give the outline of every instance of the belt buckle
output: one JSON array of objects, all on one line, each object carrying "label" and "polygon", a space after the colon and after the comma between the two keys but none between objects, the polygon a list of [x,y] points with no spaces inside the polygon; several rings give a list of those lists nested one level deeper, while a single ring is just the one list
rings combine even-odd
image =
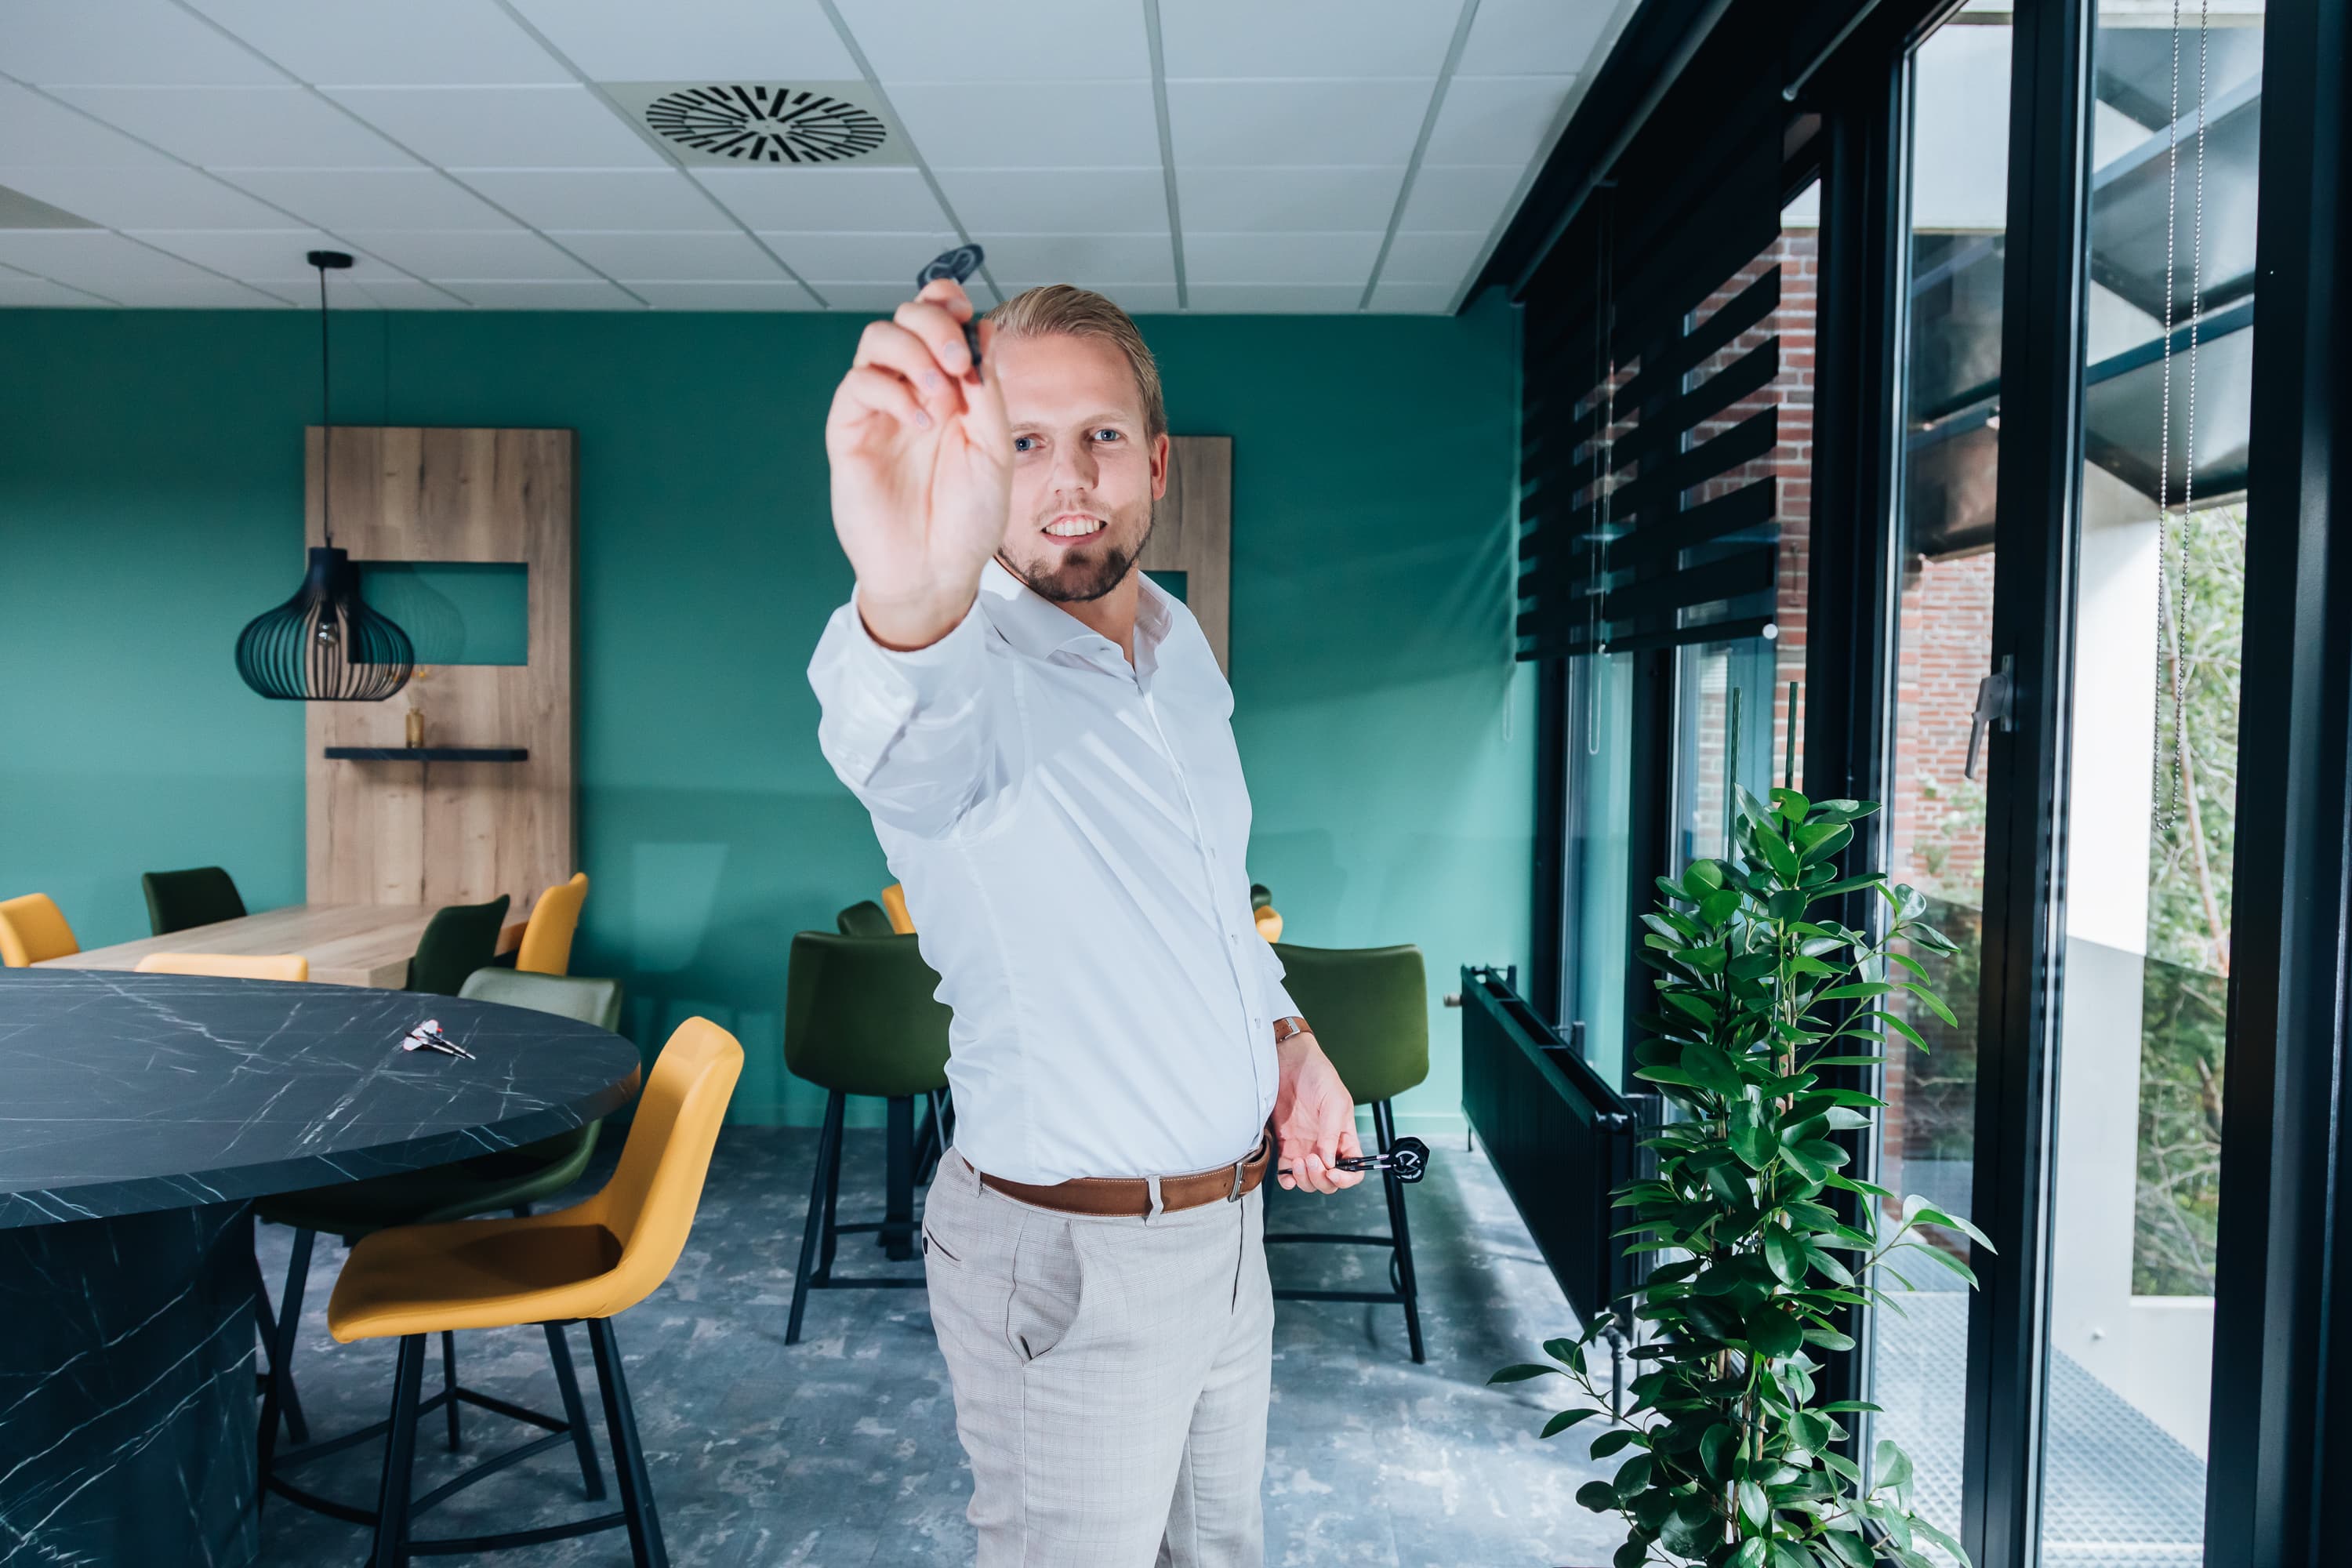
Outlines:
[{"label": "belt buckle", "polygon": [[1249,1156],[1234,1163],[1233,1169],[1233,1181],[1231,1189],[1225,1201],[1232,1203],[1240,1201],[1244,1194],[1243,1189],[1244,1173]]}]

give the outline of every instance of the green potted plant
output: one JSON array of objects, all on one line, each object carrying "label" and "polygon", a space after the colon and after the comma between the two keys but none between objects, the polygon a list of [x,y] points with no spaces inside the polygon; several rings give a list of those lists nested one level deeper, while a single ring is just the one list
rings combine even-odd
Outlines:
[{"label": "green potted plant", "polygon": [[[1867,1471],[1843,1452],[1847,1416],[1876,1406],[1820,1397],[1816,1352],[1853,1347],[1837,1325],[1846,1308],[1898,1307],[1875,1282],[1895,1252],[1913,1251],[1976,1282],[1965,1261],[1928,1241],[1918,1227],[1937,1225],[1991,1248],[1975,1227],[1914,1197],[1901,1201],[1899,1222],[1881,1225],[1876,1209],[1895,1194],[1842,1173],[1849,1155],[1832,1134],[1865,1126],[1882,1100],[1828,1081],[1830,1068],[1875,1066],[1892,1036],[1927,1048],[1917,1031],[1888,1005],[1907,996],[1948,1023],[1951,1016],[1912,952],[1950,953],[1953,945],[1923,921],[1923,897],[1877,873],[1840,877],[1834,861],[1875,805],[1774,790],[1768,805],[1739,790],[1736,862],[1696,860],[1677,881],[1663,879],[1642,955],[1658,973],[1659,1011],[1643,1016],[1634,1072],[1684,1113],[1651,1140],[1657,1173],[1618,1188],[1629,1247],[1664,1256],[1622,1307],[1638,1336],[1630,1408],[1618,1414],[1587,1372],[1587,1350],[1613,1324],[1606,1318],[1544,1346],[1551,1363],[1504,1367],[1495,1384],[1562,1375],[1590,1401],[1559,1412],[1541,1431],[1547,1438],[1596,1417],[1611,1423],[1591,1444],[1596,1460],[1632,1451],[1612,1479],[1582,1486],[1578,1502],[1628,1523],[1615,1568],[1664,1561],[1730,1568],[1927,1568],[1924,1542],[1967,1562],[1958,1542],[1912,1511],[1910,1459],[1892,1442],[1879,1441]],[[1816,905],[1864,889],[1878,893],[1892,912],[1877,935],[1810,914]],[[1834,1205],[1849,1194],[1852,1223]]]}]

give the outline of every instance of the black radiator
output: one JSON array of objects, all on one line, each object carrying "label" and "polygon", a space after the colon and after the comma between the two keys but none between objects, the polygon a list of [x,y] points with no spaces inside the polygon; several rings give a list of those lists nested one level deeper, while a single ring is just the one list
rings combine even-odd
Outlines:
[{"label": "black radiator", "polygon": [[1635,1173],[1639,1142],[1656,1120],[1655,1097],[1627,1097],[1613,1089],[1514,992],[1512,972],[1467,966],[1462,971],[1463,1102],[1469,1120],[1576,1315],[1587,1323],[1607,1311],[1637,1283],[1649,1255],[1631,1259],[1612,1232],[1631,1218],[1612,1213],[1611,1191]]}]

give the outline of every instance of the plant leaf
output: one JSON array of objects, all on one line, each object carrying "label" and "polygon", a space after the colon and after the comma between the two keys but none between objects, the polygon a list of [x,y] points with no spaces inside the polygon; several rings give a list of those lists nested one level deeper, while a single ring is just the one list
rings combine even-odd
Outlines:
[{"label": "plant leaf", "polygon": [[1609,1513],[1617,1511],[1619,1507],[1616,1492],[1608,1482],[1595,1480],[1580,1487],[1575,1494],[1575,1500],[1580,1505],[1597,1513]]},{"label": "plant leaf", "polygon": [[1548,1439],[1588,1418],[1602,1415],[1603,1411],[1595,1406],[1559,1412],[1548,1422],[1539,1434],[1539,1438]]},{"label": "plant leaf", "polygon": [[1765,1257],[1773,1272],[1785,1284],[1794,1286],[1801,1284],[1806,1271],[1807,1259],[1803,1245],[1787,1231],[1776,1227],[1766,1231],[1763,1247]]},{"label": "plant leaf", "polygon": [[1525,1381],[1538,1376],[1559,1374],[1559,1368],[1530,1363],[1519,1363],[1502,1368],[1491,1375],[1488,1381],[1489,1385],[1500,1384]]}]

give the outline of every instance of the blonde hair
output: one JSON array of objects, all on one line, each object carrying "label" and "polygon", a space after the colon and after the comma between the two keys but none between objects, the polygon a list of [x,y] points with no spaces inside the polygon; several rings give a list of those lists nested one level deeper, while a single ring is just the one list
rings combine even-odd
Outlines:
[{"label": "blonde hair", "polygon": [[986,314],[998,342],[1060,335],[1104,340],[1120,352],[1128,361],[1140,393],[1147,437],[1159,437],[1169,431],[1163,395],[1156,362],[1132,318],[1108,298],[1064,283],[1030,288]]}]

